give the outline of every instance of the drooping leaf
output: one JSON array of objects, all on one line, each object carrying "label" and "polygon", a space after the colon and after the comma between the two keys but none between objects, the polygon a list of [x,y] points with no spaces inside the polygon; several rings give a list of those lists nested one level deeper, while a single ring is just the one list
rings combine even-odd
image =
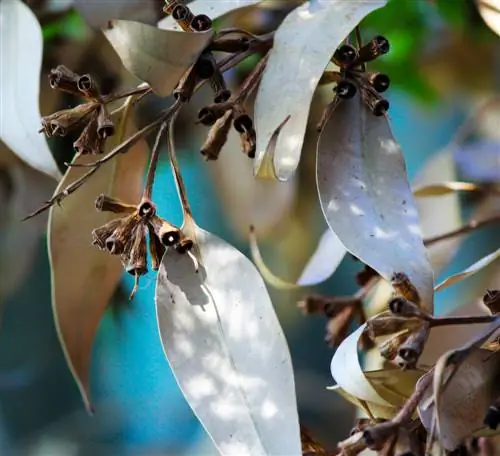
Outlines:
[{"label": "drooping leaf", "polygon": [[156,296],[158,323],[164,350],[177,381],[190,405],[222,455],[269,455],[280,454],[301,455],[301,446],[292,367],[287,345],[262,278],[249,260],[234,248],[215,236],[195,226],[194,233],[204,267],[196,274],[190,258],[170,250],[165,254],[158,276]]},{"label": "drooping leaf", "polygon": [[500,257],[500,249],[499,249],[487,255],[481,259],[464,270],[449,277],[444,280],[434,288],[436,292],[441,290],[450,286],[475,274],[495,261]]},{"label": "drooping leaf", "polygon": [[74,0],[76,10],[82,15],[85,20],[91,27],[100,28],[105,26],[109,20],[123,19],[134,20],[142,23],[153,24],[158,16],[157,11],[159,6],[151,0],[102,0],[98,2],[83,0]]},{"label": "drooping leaf", "polygon": [[19,287],[29,271],[37,254],[40,237],[46,227],[47,218],[43,216],[23,222],[22,219],[34,209],[45,202],[53,193],[56,183],[53,178],[35,170],[19,160],[10,150],[0,143],[0,211],[1,215],[0,220],[0,302]]},{"label": "drooping leaf", "polygon": [[[132,203],[138,203],[141,195],[143,174],[148,156],[146,142],[140,141],[130,149],[104,165],[79,189],[61,202],[61,207],[55,206],[50,209],[48,235],[52,285],[52,303],[57,333],[70,369],[76,381],[88,410],[92,410],[89,379],[92,343],[99,324],[122,273],[123,269],[119,259],[92,246],[92,230],[115,218],[116,214],[95,211],[94,202],[101,192]],[[70,167],[55,192],[60,191],[80,177],[88,168]],[[88,163],[96,160],[93,156],[78,156],[74,159],[78,163]],[[115,142],[112,137],[107,147],[112,148]]]},{"label": "drooping leaf", "polygon": [[61,176],[45,138],[39,132],[41,125],[41,117],[39,108],[40,72],[42,60],[43,42],[41,27],[36,17],[26,4],[19,0],[3,0],[0,4],[0,53],[2,60],[0,66],[0,139],[20,158],[32,167],[57,179]]},{"label": "drooping leaf", "polygon": [[405,164],[401,150],[392,133],[386,116],[376,117],[362,102],[358,94],[353,99],[341,102],[323,131],[318,144],[317,159],[317,181],[321,207],[329,225],[350,252],[375,270],[389,282],[395,273],[405,273],[418,291],[424,308],[432,312],[433,306],[433,273],[423,242],[418,215],[407,178]]},{"label": "drooping leaf", "polygon": [[[204,14],[214,20],[236,10],[254,5],[262,2],[264,0],[226,0],[222,1],[218,0],[196,0],[188,4],[193,15]],[[170,16],[168,16],[158,22],[158,28],[165,30],[181,30],[176,21]]]},{"label": "drooping leaf", "polygon": [[[498,379],[500,360],[500,352],[493,353],[487,350],[476,348],[458,368],[446,384],[446,388],[439,398],[439,427],[440,431],[439,438],[445,449],[452,450],[461,444],[464,439],[485,428],[484,421],[488,409],[500,393],[500,386]],[[427,429],[431,429],[432,420],[435,415],[435,403],[436,399],[432,400],[432,392],[429,388],[420,404],[418,410],[421,421]]]},{"label": "drooping leaf", "polygon": [[500,36],[500,0],[477,0],[477,6],[480,14],[485,22],[491,30],[495,33]]},{"label": "drooping leaf", "polygon": [[169,96],[181,78],[195,62],[205,47],[213,37],[213,31],[196,33],[161,30],[155,27],[131,21],[119,20],[112,20],[104,31],[105,35],[121,59],[123,64],[128,71],[151,86],[153,90],[161,96]]},{"label": "drooping leaf", "polygon": [[274,166],[279,180],[288,180],[294,173],[299,163],[311,101],[319,80],[337,47],[365,16],[386,4],[386,0],[375,0],[368,2],[347,2],[340,0],[332,0],[323,2],[307,2],[292,11],[286,18],[276,32],[274,43],[257,95],[255,107],[255,123],[257,134],[257,152],[253,174],[258,174],[266,152],[268,144],[276,128],[287,116],[292,116],[280,135],[274,154]]}]

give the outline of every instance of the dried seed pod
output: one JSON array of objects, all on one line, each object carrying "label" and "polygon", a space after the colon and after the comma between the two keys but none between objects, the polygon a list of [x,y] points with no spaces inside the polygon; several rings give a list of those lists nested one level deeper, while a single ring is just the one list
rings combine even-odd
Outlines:
[{"label": "dried seed pod", "polygon": [[355,83],[351,80],[345,78],[340,80],[334,89],[339,98],[344,99],[350,99],[354,97],[357,92],[357,88]]},{"label": "dried seed pod", "polygon": [[429,334],[429,325],[425,322],[420,329],[411,333],[405,343],[401,345],[398,351],[398,363],[401,367],[409,369],[414,369],[422,353]]},{"label": "dried seed pod", "polygon": [[213,76],[217,69],[217,64],[213,55],[211,52],[203,52],[200,56],[194,66],[197,76],[202,79],[208,79]]},{"label": "dried seed pod", "polygon": [[389,89],[390,85],[390,78],[385,74],[378,72],[371,72],[367,73],[361,73],[360,76],[362,81],[367,84],[371,85],[376,91],[380,93],[384,92]]},{"label": "dried seed pod", "polygon": [[484,420],[484,424],[491,430],[495,430],[499,427],[500,423],[500,409],[499,404],[492,404],[494,405],[490,406],[487,412],[486,416]]},{"label": "dried seed pod", "polygon": [[389,301],[388,306],[390,311],[394,314],[403,317],[417,317],[425,319],[426,315],[419,307],[402,296],[396,296]]},{"label": "dried seed pod", "polygon": [[422,323],[422,319],[398,317],[389,312],[384,312],[371,318],[367,322],[367,326],[371,337],[374,339],[378,337],[386,336],[394,334],[406,329],[411,331],[421,327]]},{"label": "dried seed pod", "polygon": [[388,101],[379,95],[378,93],[366,86],[361,86],[360,90],[363,102],[365,103],[375,116],[381,116],[385,114],[389,109],[390,105]]},{"label": "dried seed pod", "polygon": [[391,278],[391,284],[396,293],[402,296],[418,306],[421,301],[420,296],[415,286],[411,282],[409,278],[404,272],[399,272],[394,274]]},{"label": "dried seed pod", "polygon": [[104,250],[106,249],[106,240],[121,226],[123,222],[122,218],[111,220],[111,221],[100,227],[93,230],[92,233],[92,244],[98,247],[99,249]]},{"label": "dried seed pod", "polygon": [[192,31],[191,24],[194,18],[194,15],[188,7],[184,5],[180,4],[176,4],[171,13],[172,17],[176,21],[183,31]]},{"label": "dried seed pod", "polygon": [[155,232],[153,227],[148,223],[149,241],[149,249],[151,257],[152,264],[152,268],[155,272],[159,269],[163,256],[166,250],[165,247],[157,236]]},{"label": "dried seed pod", "polygon": [[73,147],[76,152],[83,155],[94,154],[99,154],[103,152],[104,143],[103,143],[98,135],[98,125],[97,118],[95,117],[90,120],[81,133],[77,140],[73,143]]},{"label": "dried seed pod", "polygon": [[163,8],[163,10],[167,15],[171,15],[174,8],[179,4],[179,0],[165,0],[166,2],[166,3]]},{"label": "dried seed pod", "polygon": [[97,121],[98,125],[97,132],[100,138],[104,140],[114,135],[115,129],[114,124],[108,111],[105,105],[101,104],[99,110]]},{"label": "dried seed pod", "polygon": [[197,73],[193,65],[187,72],[186,72],[179,82],[176,88],[174,89],[173,94],[176,100],[180,100],[182,102],[188,102],[191,98],[194,92],[198,78]]},{"label": "dried seed pod", "polygon": [[181,238],[181,232],[179,228],[169,222],[162,219],[157,216],[153,216],[149,222],[153,229],[156,235],[163,245],[169,247],[173,246],[179,242]]},{"label": "dried seed pod", "polygon": [[99,91],[97,83],[91,75],[86,74],[79,77],[77,84],[79,90],[85,97],[90,98],[99,98]]},{"label": "dried seed pod", "polygon": [[51,70],[49,76],[48,75],[49,83],[51,88],[75,94],[79,94],[79,91],[77,83],[80,76],[73,72],[63,65],[59,65],[54,69]]},{"label": "dried seed pod", "polygon": [[145,221],[147,221],[156,215],[156,207],[155,205],[151,200],[147,199],[143,199],[139,205],[137,211],[138,215]]},{"label": "dried seed pod", "polygon": [[147,254],[146,231],[146,226],[140,222],[136,227],[132,243],[130,245],[130,250],[127,254],[126,263],[126,270],[129,274],[137,276],[145,275],[148,271],[147,266]]},{"label": "dried seed pod", "polygon": [[127,213],[131,214],[135,212],[137,208],[133,205],[127,204],[119,200],[109,196],[102,194],[95,200],[95,209],[102,212],[123,213]]},{"label": "dried seed pod", "polygon": [[248,50],[250,45],[250,41],[248,37],[240,37],[238,38],[223,38],[215,40],[210,44],[210,51],[216,51],[230,53],[237,53],[244,52]]},{"label": "dried seed pod", "polygon": [[206,139],[200,151],[200,153],[204,156],[206,160],[217,160],[222,149],[227,141],[229,132],[231,128],[233,112],[228,110],[221,118],[216,121],[209,131]]},{"label": "dried seed pod", "polygon": [[231,92],[227,88],[224,78],[221,72],[217,69],[214,73],[210,80],[210,85],[214,93],[214,103],[223,103],[229,100],[231,96]]},{"label": "dried seed pod", "polygon": [[358,51],[351,45],[347,44],[343,44],[337,48],[332,59],[332,60],[337,66],[345,68],[349,66],[358,59]]},{"label": "dried seed pod", "polygon": [[233,110],[234,118],[233,125],[237,132],[241,134],[249,131],[253,129],[253,121],[241,105],[236,105]]},{"label": "dried seed pod", "polygon": [[124,253],[127,247],[130,243],[132,237],[134,233],[135,229],[139,223],[136,215],[134,214],[129,216],[121,219],[123,223],[105,240],[105,246],[109,253],[113,255],[120,255]]},{"label": "dried seed pod", "polygon": [[500,290],[487,290],[484,296],[483,297],[483,301],[484,305],[486,305],[492,314],[493,315],[494,315],[500,312]]},{"label": "dried seed pod", "polygon": [[240,134],[240,139],[242,150],[248,157],[252,159],[255,158],[256,150],[256,133],[253,128],[246,132]]},{"label": "dried seed pod", "polygon": [[401,345],[405,343],[409,336],[409,331],[404,331],[397,334],[382,342],[378,347],[381,356],[389,361],[393,361],[398,355],[398,351]]},{"label": "dried seed pod", "polygon": [[201,109],[198,114],[198,123],[202,123],[202,124],[207,126],[211,126],[229,110],[233,109],[233,104],[229,102],[224,103],[215,103],[207,106]]},{"label": "dried seed pod", "polygon": [[368,62],[374,60],[379,57],[386,54],[390,51],[390,46],[389,42],[384,36],[379,35],[372,38],[372,40],[358,50],[358,57],[353,64]]},{"label": "dried seed pod", "polygon": [[95,103],[88,103],[81,105],[79,105],[71,109],[62,110],[48,116],[42,117],[42,129],[49,138],[56,135],[61,136],[65,136],[71,129],[75,128],[78,124],[84,120],[86,116],[96,109],[98,105]]},{"label": "dried seed pod", "polygon": [[212,26],[212,21],[208,16],[203,14],[195,15],[190,24],[192,30],[196,31],[197,32],[201,32],[208,31]]},{"label": "dried seed pod", "polygon": [[398,430],[399,424],[391,421],[380,423],[373,426],[366,427],[363,431],[363,437],[367,446],[372,450],[379,451],[388,443],[391,444],[391,440],[395,443],[395,439]]}]

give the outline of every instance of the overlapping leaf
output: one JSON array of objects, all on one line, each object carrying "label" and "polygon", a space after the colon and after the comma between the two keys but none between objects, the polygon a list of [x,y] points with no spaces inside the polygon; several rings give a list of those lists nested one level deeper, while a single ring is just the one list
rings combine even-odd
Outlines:
[{"label": "overlapping leaf", "polygon": [[488,408],[499,395],[500,391],[498,380],[500,352],[493,353],[479,348],[499,329],[500,320],[491,323],[480,331],[475,337],[460,348],[448,352],[441,357],[436,364],[434,375],[432,391],[428,390],[424,398],[419,405],[419,415],[424,426],[429,430],[435,426],[441,443],[445,449],[452,450],[462,443],[464,439],[484,427],[484,420]]},{"label": "overlapping leaf", "polygon": [[213,31],[194,33],[161,30],[155,27],[131,21],[115,20],[110,22],[104,33],[121,59],[123,64],[128,71],[143,81],[147,82],[160,96],[169,96],[181,78],[194,63],[213,36]]},{"label": "overlapping leaf", "polygon": [[158,276],[156,299],[159,328],[165,353],[184,395],[222,455],[271,455],[278,454],[301,455],[301,446],[292,367],[286,342],[263,281],[252,263],[236,249],[210,233],[194,226],[194,236],[200,251],[203,267],[196,274],[190,258],[170,250],[165,254]]},{"label": "overlapping leaf", "polygon": [[50,150],[44,137],[38,133],[41,119],[39,107],[40,72],[42,60],[43,42],[42,31],[38,21],[27,5],[20,0],[3,0],[0,4],[0,53],[1,57],[0,72],[0,139],[20,158],[32,167],[58,179],[61,175],[53,158]]},{"label": "overlapping leaf", "polygon": [[374,116],[357,95],[351,100],[341,102],[326,126],[318,143],[317,160],[317,183],[322,210],[329,225],[350,252],[372,268],[389,282],[395,273],[405,273],[419,292],[424,308],[433,311],[433,273],[422,238],[417,210],[407,179],[405,164],[400,147],[393,136],[387,118]]},{"label": "overlapping leaf", "polygon": [[337,47],[365,16],[386,4],[386,0],[375,0],[368,2],[347,2],[340,0],[333,0],[325,2],[307,2],[292,11],[277,30],[274,40],[274,44],[257,95],[255,109],[255,123],[257,134],[257,153],[255,161],[254,173],[258,174],[266,153],[267,146],[275,130],[287,116],[291,116],[289,121],[281,133],[274,154],[274,165],[277,177],[281,180],[288,180],[294,173],[299,163],[311,101],[319,80]]},{"label": "overlapping leaf", "polygon": [[132,19],[138,22],[153,24],[156,18],[158,17],[157,12],[158,5],[152,0],[102,0],[98,2],[83,0],[74,0],[75,7],[89,25],[97,28],[104,27],[109,20],[124,19]]},{"label": "overlapping leaf", "polygon": [[[264,0],[226,0],[222,1],[218,0],[196,0],[188,4],[190,9],[194,15],[203,14],[208,15],[213,20],[214,20],[231,12],[236,10],[254,5],[262,2]],[[170,15],[158,22],[158,28],[165,30],[182,30],[177,23]]]},{"label": "overlapping leaf", "polygon": [[[51,208],[49,218],[49,252],[52,282],[52,304],[57,331],[66,359],[80,390],[87,408],[92,409],[90,395],[89,374],[92,343],[102,316],[115,289],[123,270],[119,259],[97,249],[91,245],[91,231],[113,218],[113,213],[96,212],[94,202],[97,196],[102,193],[109,194],[128,202],[139,202],[142,188],[142,179],[147,157],[147,147],[145,141],[139,141],[129,151],[104,165],[87,182],[83,187],[62,201],[61,207],[56,206]],[[67,171],[56,192],[61,190],[81,176],[88,168],[72,167]],[[77,163],[87,163],[96,160],[91,156],[80,156],[75,159]],[[109,147],[113,146],[114,141],[110,141]]]}]

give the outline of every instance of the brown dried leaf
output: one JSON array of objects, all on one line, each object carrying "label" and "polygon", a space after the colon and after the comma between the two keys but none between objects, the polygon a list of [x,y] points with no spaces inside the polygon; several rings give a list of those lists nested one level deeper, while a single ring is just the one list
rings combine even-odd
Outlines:
[{"label": "brown dried leaf", "polygon": [[[49,218],[48,236],[52,283],[52,304],[57,332],[69,367],[77,383],[87,408],[92,411],[90,394],[89,375],[90,360],[92,345],[99,323],[122,273],[122,268],[119,259],[97,249],[91,245],[91,231],[117,216],[111,213],[97,212],[94,207],[94,200],[99,194],[104,193],[129,202],[139,202],[142,188],[142,180],[147,158],[147,146],[144,141],[140,141],[126,153],[119,155],[116,159],[103,165],[80,189],[63,200],[60,207],[56,206],[51,208]],[[55,192],[60,191],[87,171],[89,168],[70,167]],[[75,163],[88,163],[96,159],[90,156],[80,156],[75,159]],[[114,141],[110,140],[107,148],[112,148]]]}]

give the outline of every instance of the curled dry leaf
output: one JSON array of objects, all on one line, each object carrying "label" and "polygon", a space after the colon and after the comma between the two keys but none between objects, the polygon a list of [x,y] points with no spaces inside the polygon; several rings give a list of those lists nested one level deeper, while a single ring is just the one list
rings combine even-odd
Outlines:
[{"label": "curled dry leaf", "polygon": [[58,179],[62,177],[60,173],[44,136],[38,133],[41,122],[39,106],[40,72],[42,60],[43,44],[42,30],[36,17],[26,4],[19,0],[3,0],[0,4],[0,53],[1,57],[0,72],[0,139],[20,158],[32,167]]},{"label": "curled dry leaf", "polygon": [[[493,353],[487,350],[475,348],[467,358],[458,368],[447,383],[446,388],[439,398],[439,439],[446,450],[453,450],[462,443],[464,439],[485,428],[484,421],[488,408],[500,394],[500,384],[498,380],[500,361],[500,352]],[[435,400],[433,400],[433,392],[430,388],[425,394],[418,408],[420,419],[427,430],[431,429],[433,417],[435,417]]]},{"label": "curled dry leaf", "polygon": [[255,161],[254,173],[258,175],[274,130],[289,115],[290,120],[283,129],[274,152],[274,166],[278,179],[287,180],[293,175],[298,165],[307,125],[310,105],[317,85],[336,48],[366,15],[386,4],[386,0],[375,0],[368,2],[347,2],[340,0],[333,0],[325,2],[307,2],[292,11],[286,18],[276,32],[274,43],[257,95],[255,109],[255,123],[257,134],[257,153]]},{"label": "curled dry leaf", "polygon": [[56,183],[52,178],[35,170],[19,160],[13,153],[2,144],[0,144],[0,213],[2,214],[0,222],[0,302],[19,287],[29,271],[37,254],[40,237],[46,226],[46,217],[42,216],[22,223],[22,218],[52,196]]},{"label": "curled dry leaf", "polygon": [[481,259],[464,270],[449,277],[444,280],[435,287],[436,292],[441,290],[450,286],[475,274],[491,264],[499,258],[500,258],[500,249],[487,255]]},{"label": "curled dry leaf", "polygon": [[[105,164],[91,177],[83,187],[63,200],[60,206],[54,206],[50,209],[48,234],[52,284],[52,304],[57,332],[68,364],[77,383],[88,410],[92,410],[89,381],[89,371],[92,345],[96,331],[110,299],[122,274],[123,269],[119,259],[92,247],[91,236],[92,230],[112,219],[114,214],[106,212],[96,212],[94,205],[95,197],[102,193],[111,195],[124,201],[139,202],[142,191],[142,179],[148,156],[146,142],[141,140],[124,154]],[[56,192],[60,191],[81,176],[89,168],[69,167]],[[93,162],[96,157],[88,156],[75,157],[75,162],[80,164]],[[109,141],[108,148],[112,148],[115,143],[113,136]]]},{"label": "curled dry leaf", "polygon": [[333,232],[329,229],[323,234],[315,251],[299,277],[295,283],[283,279],[275,275],[266,265],[260,251],[255,231],[252,226],[250,233],[250,247],[253,261],[259,270],[265,281],[276,288],[285,290],[316,285],[328,279],[335,271],[341,262],[345,255],[346,251],[343,245]]},{"label": "curled dry leaf", "polygon": [[500,0],[476,0],[477,6],[480,14],[485,22],[491,30],[495,33],[500,36]]},{"label": "curled dry leaf", "polygon": [[[213,20],[214,20],[236,10],[254,5],[262,2],[264,0],[227,0],[223,1],[219,0],[196,0],[188,4],[193,15],[203,14],[207,15]],[[168,16],[158,22],[158,28],[165,30],[182,30],[177,23],[171,16]]]},{"label": "curled dry leaf", "polygon": [[155,92],[164,97],[170,95],[181,78],[194,63],[213,36],[213,31],[191,33],[166,30],[161,30],[155,27],[131,21],[115,20],[110,22],[104,33],[119,56],[126,69],[141,80],[147,82]]},{"label": "curled dry leaf", "polygon": [[422,307],[431,312],[433,308],[433,273],[423,242],[417,211],[407,178],[405,164],[401,150],[392,133],[386,116],[376,117],[362,102],[358,94],[353,99],[341,102],[331,117],[319,140],[317,155],[317,184],[322,210],[329,225],[350,252],[375,270],[389,282],[395,273],[405,273],[419,292]]},{"label": "curled dry leaf", "polygon": [[157,280],[156,301],[159,329],[165,353],[174,374],[188,402],[222,455],[271,455],[278,454],[301,455],[301,447],[292,364],[285,339],[262,278],[249,260],[230,245],[213,235],[195,226],[194,233],[204,266],[195,274],[190,257],[169,250],[164,256]]}]

